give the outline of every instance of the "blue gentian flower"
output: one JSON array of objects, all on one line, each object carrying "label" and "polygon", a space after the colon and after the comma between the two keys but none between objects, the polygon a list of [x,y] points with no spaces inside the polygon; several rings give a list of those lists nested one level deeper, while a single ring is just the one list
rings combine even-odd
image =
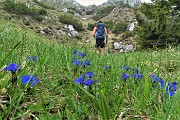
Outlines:
[{"label": "blue gentian flower", "polygon": [[95,76],[97,75],[92,72],[87,72],[83,75],[88,77],[91,78],[94,76]]},{"label": "blue gentian flower", "polygon": [[81,66],[81,61],[75,58],[73,58],[73,65]]},{"label": "blue gentian flower", "polygon": [[28,60],[31,61],[31,56],[28,56]]},{"label": "blue gentian flower", "polygon": [[36,62],[37,60],[37,56],[32,56],[34,57],[28,56],[28,60],[31,61],[32,61]]},{"label": "blue gentian flower", "polygon": [[[92,72],[88,72],[86,73],[78,78],[77,77],[74,81],[75,84],[80,84],[84,85],[89,86],[95,83],[96,81],[97,83],[97,80],[93,80],[91,79],[94,75],[94,73]],[[88,79],[87,80],[84,78],[88,77]]]},{"label": "blue gentian flower", "polygon": [[31,77],[30,75],[25,75],[27,76],[21,76],[22,83],[25,84],[28,82]]},{"label": "blue gentian flower", "polygon": [[13,63],[10,64],[10,65],[3,69],[3,70],[7,71],[16,72],[18,69],[20,65],[20,64],[17,65]]},{"label": "blue gentian flower", "polygon": [[122,77],[126,82],[126,78],[127,80],[130,76],[128,74],[124,73],[122,73]]},{"label": "blue gentian flower", "polygon": [[77,55],[80,57],[85,57],[87,55],[83,52],[81,52]]},{"label": "blue gentian flower", "polygon": [[126,71],[131,69],[131,68],[125,65],[121,67],[123,68],[121,69],[125,69]]},{"label": "blue gentian flower", "polygon": [[27,84],[29,81],[31,85],[34,86],[35,86],[35,84],[40,82],[38,78],[36,77],[38,76],[24,75],[26,76],[21,76],[21,79],[23,84]]},{"label": "blue gentian flower", "polygon": [[159,83],[160,83],[159,88],[164,88],[165,84],[164,80],[163,79],[158,77],[159,76],[152,75],[151,77],[153,78],[154,82]]},{"label": "blue gentian flower", "polygon": [[153,78],[155,82],[159,82],[159,80],[160,80],[158,76],[152,75],[151,77]]},{"label": "blue gentian flower", "polygon": [[168,95],[172,97],[173,96],[175,95],[175,92],[170,90]]},{"label": "blue gentian flower", "polygon": [[76,55],[77,54],[77,50],[74,50],[73,55]]},{"label": "blue gentian flower", "polygon": [[33,59],[34,62],[38,61],[37,60],[37,56],[34,56]]},{"label": "blue gentian flower", "polygon": [[169,82],[166,88],[166,95],[170,96],[174,96],[175,94],[176,89],[177,91],[177,86],[178,82]]},{"label": "blue gentian flower", "polygon": [[83,66],[81,67],[85,68],[86,66],[90,66],[91,64],[89,60],[86,60],[83,62]]},{"label": "blue gentian flower", "polygon": [[86,65],[91,65],[90,61],[89,60],[85,60],[83,64]]},{"label": "blue gentian flower", "polygon": [[75,83],[82,84],[84,80],[85,76],[84,75],[80,76],[80,77],[75,79],[74,82]]},{"label": "blue gentian flower", "polygon": [[103,66],[104,69],[109,69],[110,71],[111,67],[109,66]]},{"label": "blue gentian flower", "polygon": [[160,78],[159,82],[160,84],[159,88],[160,86],[160,88],[164,88],[165,84],[164,80]]},{"label": "blue gentian flower", "polygon": [[97,80],[93,80],[89,79],[85,81],[83,81],[83,83],[84,85],[89,86],[97,82]]},{"label": "blue gentian flower", "polygon": [[132,74],[132,75],[135,79],[139,79],[143,78],[143,77],[142,73],[138,73],[140,74]]}]

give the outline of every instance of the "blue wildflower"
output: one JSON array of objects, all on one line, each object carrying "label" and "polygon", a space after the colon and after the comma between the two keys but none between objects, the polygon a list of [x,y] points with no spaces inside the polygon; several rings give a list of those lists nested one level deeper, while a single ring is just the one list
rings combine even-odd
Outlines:
[{"label": "blue wildflower", "polygon": [[81,66],[81,61],[75,58],[73,58],[73,65]]},{"label": "blue wildflower", "polygon": [[84,65],[91,65],[90,61],[89,60],[85,60],[84,63]]},{"label": "blue wildflower", "polygon": [[31,56],[28,56],[28,60],[31,61]]},{"label": "blue wildflower", "polygon": [[37,61],[37,56],[33,56],[32,58],[32,56],[28,56],[28,60],[31,61],[31,60],[35,62]]},{"label": "blue wildflower", "polygon": [[[75,85],[77,82],[77,84],[81,84],[84,85],[89,86],[96,82],[97,82],[97,80],[93,80],[91,79],[95,74],[92,72],[88,72],[86,73],[78,78],[77,77],[74,81]],[[84,78],[88,77],[88,79],[87,80]]]},{"label": "blue wildflower", "polygon": [[25,84],[28,82],[31,77],[30,75],[25,75],[27,76],[21,76],[22,83]]},{"label": "blue wildflower", "polygon": [[3,70],[7,71],[16,72],[18,69],[20,65],[20,64],[17,65],[13,63],[10,64],[10,65],[3,69]]},{"label": "blue wildflower", "polygon": [[83,75],[88,77],[91,78],[94,76],[95,76],[97,75],[92,72],[87,72]]},{"label": "blue wildflower", "polygon": [[160,78],[159,82],[160,84],[159,88],[160,86],[160,88],[164,88],[165,84],[164,80]]},{"label": "blue wildflower", "polygon": [[34,62],[38,61],[37,60],[37,56],[34,56],[33,59]]},{"label": "blue wildflower", "polygon": [[26,75],[25,76],[21,76],[21,79],[23,84],[27,84],[29,81],[31,85],[34,86],[35,86],[35,84],[40,82],[38,78],[36,77],[38,76],[34,76]]},{"label": "blue wildflower", "polygon": [[77,55],[80,57],[85,57],[87,55],[83,52],[81,52]]},{"label": "blue wildflower", "polygon": [[132,75],[135,79],[139,79],[143,78],[143,74],[141,73],[137,73],[139,74],[132,74]]},{"label": "blue wildflower", "polygon": [[75,79],[74,82],[75,83],[82,84],[84,80],[85,76],[84,75],[80,76],[80,77]]},{"label": "blue wildflower", "polygon": [[155,82],[159,82],[159,77],[154,75],[150,76],[153,78]]},{"label": "blue wildflower", "polygon": [[170,96],[174,96],[175,94],[176,89],[177,91],[177,86],[178,82],[169,82],[166,88],[166,95]]},{"label": "blue wildflower", "polygon": [[163,79],[158,77],[158,76],[153,75],[150,77],[152,77],[155,83],[159,83],[159,85],[160,83],[159,88],[164,88],[165,84],[165,83]]},{"label": "blue wildflower", "polygon": [[170,90],[169,93],[169,94],[166,95],[172,96],[171,97],[175,95],[175,92]]},{"label": "blue wildflower", "polygon": [[97,82],[97,80],[93,80],[89,79],[85,81],[83,81],[83,83],[84,85],[89,86]]},{"label": "blue wildflower", "polygon": [[76,55],[77,54],[77,50],[74,50],[73,53],[73,55]]},{"label": "blue wildflower", "polygon": [[125,65],[120,68],[127,70],[126,71],[131,69],[131,68]]},{"label": "blue wildflower", "polygon": [[85,60],[83,63],[83,68],[87,67],[85,66],[90,66],[91,64],[89,60]]},{"label": "blue wildflower", "polygon": [[126,78],[127,80],[130,76],[128,74],[124,73],[122,73],[122,77],[126,82]]},{"label": "blue wildflower", "polygon": [[112,66],[103,66],[104,69],[109,69],[110,71],[111,67]]}]

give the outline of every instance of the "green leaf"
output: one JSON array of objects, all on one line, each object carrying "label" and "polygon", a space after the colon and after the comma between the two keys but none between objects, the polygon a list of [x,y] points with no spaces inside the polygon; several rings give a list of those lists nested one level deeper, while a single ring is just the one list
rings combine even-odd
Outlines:
[{"label": "green leaf", "polygon": [[103,120],[109,120],[109,109],[106,101],[105,98],[103,91],[101,89],[100,94],[100,105],[102,117]]},{"label": "green leaf", "polygon": [[40,112],[40,113],[44,112],[44,109],[42,105],[40,104],[42,103],[35,103],[37,104],[33,104],[29,106],[29,110],[35,112]]}]

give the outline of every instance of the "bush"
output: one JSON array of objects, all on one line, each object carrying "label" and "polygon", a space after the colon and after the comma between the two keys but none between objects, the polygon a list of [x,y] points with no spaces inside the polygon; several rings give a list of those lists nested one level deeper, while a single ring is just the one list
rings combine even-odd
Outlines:
[{"label": "bush", "polygon": [[47,10],[45,9],[39,9],[39,14],[42,15],[47,15]]},{"label": "bush", "polygon": [[97,21],[104,17],[108,15],[109,14],[96,14],[96,15],[92,17],[95,21]]},{"label": "bush", "polygon": [[3,3],[3,7],[6,11],[13,12],[15,7],[15,2],[12,0],[7,0],[5,1],[1,3]]},{"label": "bush", "polygon": [[103,7],[97,10],[95,17],[94,15],[93,18],[93,19],[97,21],[106,16],[116,7],[114,6],[106,6],[108,7]]},{"label": "bush", "polygon": [[46,4],[42,2],[40,2],[37,0],[33,0],[35,3],[44,8],[54,10],[54,8],[53,7]]},{"label": "bush", "polygon": [[92,31],[97,24],[98,23],[88,23],[88,25],[87,29]]},{"label": "bush", "polygon": [[67,12],[73,15],[75,14],[75,11],[71,9],[70,8]]},{"label": "bush", "polygon": [[94,10],[87,10],[86,13],[86,15],[90,15],[94,13]]},{"label": "bush", "polygon": [[21,3],[21,2],[16,3],[12,0],[7,0],[3,2],[3,8],[7,11],[13,13],[27,15],[31,15],[33,19],[34,19],[40,22],[44,19],[43,18],[41,15],[47,15],[47,11],[45,9],[31,8],[31,9],[27,7],[25,3]]},{"label": "bush", "polygon": [[37,15],[33,15],[32,17],[33,19],[39,21],[37,22],[42,22],[44,18],[41,16]]},{"label": "bush", "polygon": [[135,32],[133,31],[125,31],[122,36],[122,39],[126,39],[130,37],[134,37],[135,36]]},{"label": "bush", "polygon": [[20,3],[15,3],[14,12],[15,13],[19,14],[23,14],[27,15],[28,14],[30,10],[26,5],[25,3],[22,3],[18,2]]},{"label": "bush", "polygon": [[111,18],[110,20],[104,21],[105,25],[108,30],[111,30],[113,27],[113,20]]},{"label": "bush", "polygon": [[120,22],[116,24],[115,25],[112,30],[112,32],[117,34],[120,33],[125,32],[127,30],[127,26],[128,24],[124,22]]},{"label": "bush", "polygon": [[83,31],[83,29],[82,22],[75,18],[73,18],[75,17],[69,14],[64,14],[60,16],[59,17],[59,21],[64,24],[68,24],[73,26],[77,31]]}]

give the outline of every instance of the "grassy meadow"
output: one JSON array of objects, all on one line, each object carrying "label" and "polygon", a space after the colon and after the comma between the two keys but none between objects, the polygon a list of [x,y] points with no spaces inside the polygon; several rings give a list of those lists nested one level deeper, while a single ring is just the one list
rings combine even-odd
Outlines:
[{"label": "grassy meadow", "polygon": [[1,22],[0,26],[0,120],[67,120],[123,120],[128,119],[143,120],[180,120],[180,95],[178,82],[180,81],[180,47],[170,47],[166,49],[161,49],[137,51],[126,53],[118,53],[102,55],[96,54],[96,52],[87,46],[72,44],[73,43],[60,44],[55,41],[50,41],[40,37],[33,35],[25,30],[17,29],[14,28]]}]

